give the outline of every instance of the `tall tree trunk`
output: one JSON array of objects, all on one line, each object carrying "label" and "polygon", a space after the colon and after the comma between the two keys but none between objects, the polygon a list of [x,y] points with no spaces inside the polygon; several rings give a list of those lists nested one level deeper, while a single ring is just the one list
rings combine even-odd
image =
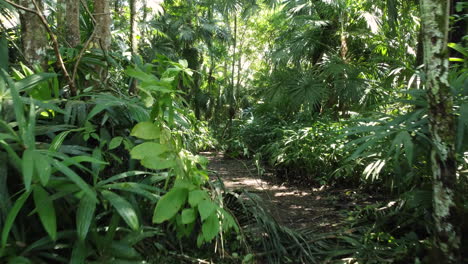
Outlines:
[{"label": "tall tree trunk", "polygon": [[449,12],[449,0],[421,0],[423,34],[424,56],[426,84],[429,107],[429,127],[433,144],[431,155],[433,178],[433,198],[435,229],[434,239],[435,247],[435,258],[432,263],[447,264],[460,263],[460,227],[456,209],[457,193],[457,187],[455,149],[455,125],[453,111],[453,101],[448,80],[448,73],[449,67],[447,42],[448,38]]},{"label": "tall tree trunk", "polygon": [[65,29],[66,17],[66,0],[57,0],[56,7],[56,20],[57,36],[60,42],[66,39]]},{"label": "tall tree trunk", "polygon": [[[45,70],[47,66],[46,50],[48,45],[47,32],[39,17],[35,14],[28,12],[20,11],[21,32],[21,36],[23,47],[23,52],[26,62],[31,65],[39,65]],[[34,4],[29,0],[20,0],[19,3],[21,5],[29,8],[35,10]],[[42,0],[36,0],[36,1],[42,11],[43,5]]]},{"label": "tall tree trunk", "polygon": [[80,7],[80,1],[74,0],[66,0],[66,17],[65,21],[66,25],[66,39],[69,44],[73,47],[77,47],[81,43],[80,28],[79,19],[80,11],[79,13]]},{"label": "tall tree trunk", "polygon": [[94,0],[94,14],[96,21],[96,28],[97,26],[95,44],[106,52],[109,48],[111,43],[111,35],[110,30],[111,22],[110,11],[110,7],[109,0]]},{"label": "tall tree trunk", "polygon": [[[137,0],[129,0],[130,10],[130,48],[132,56],[132,57],[138,54],[138,49],[137,30],[138,30],[137,25],[137,20],[136,22],[137,17],[136,10]],[[133,79],[130,84],[129,93],[136,93],[137,87],[137,80]]]},{"label": "tall tree trunk", "polygon": [[129,0],[130,10],[130,44],[132,56],[133,55],[138,53],[138,44],[137,35],[138,31],[137,24],[137,17],[136,10],[137,0]]},{"label": "tall tree trunk", "polygon": [[234,14],[234,31],[233,48],[231,76],[231,90],[229,106],[229,111],[230,123],[234,117],[235,113],[235,105],[234,107],[236,93],[235,92],[235,65],[236,61],[237,35],[237,14]]}]

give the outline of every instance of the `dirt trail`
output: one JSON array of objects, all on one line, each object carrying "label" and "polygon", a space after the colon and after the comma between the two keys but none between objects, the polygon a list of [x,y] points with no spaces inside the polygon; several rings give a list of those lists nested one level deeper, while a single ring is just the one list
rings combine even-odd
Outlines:
[{"label": "dirt trail", "polygon": [[340,211],[355,205],[351,198],[353,194],[351,190],[343,190],[320,188],[301,188],[274,184],[272,180],[274,175],[259,177],[255,166],[247,161],[238,160],[226,157],[221,153],[211,152],[204,152],[200,154],[209,159],[208,169],[212,171],[211,177],[219,176],[223,181],[226,188],[230,190],[243,189],[256,194],[262,198],[275,219],[280,223],[288,227],[296,229],[308,229],[317,230],[317,232],[326,232],[336,229],[339,224],[343,222],[344,214]]}]

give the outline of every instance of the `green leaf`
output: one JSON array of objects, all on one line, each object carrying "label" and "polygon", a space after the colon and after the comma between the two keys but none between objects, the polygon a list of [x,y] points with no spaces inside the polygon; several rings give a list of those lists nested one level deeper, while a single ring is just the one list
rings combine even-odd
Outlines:
[{"label": "green leaf", "polygon": [[160,143],[150,142],[146,142],[136,146],[132,149],[130,153],[132,158],[141,160],[147,157],[156,157],[160,155],[168,150],[168,147],[164,145],[158,144]]},{"label": "green leaf", "polygon": [[8,49],[8,43],[6,38],[3,33],[0,36],[0,69],[2,69],[6,71],[8,71],[9,60]]},{"label": "green leaf", "polygon": [[130,177],[142,175],[146,175],[151,174],[151,173],[143,171],[130,171],[122,173],[113,176],[105,180],[101,181],[96,185],[99,186],[113,182]]},{"label": "green leaf", "polygon": [[[15,87],[15,86],[10,77],[7,77],[6,80],[10,89],[10,93],[13,101],[14,110],[16,119],[20,133],[20,134],[22,138],[24,134],[27,130],[27,127],[24,110],[24,105],[22,101],[18,91]],[[4,72],[5,76],[8,76],[6,72]]]},{"label": "green leaf", "polygon": [[195,210],[192,208],[188,208],[190,209],[184,209],[182,212],[181,216],[181,220],[183,224],[190,224],[194,222],[196,218]]},{"label": "green leaf", "polygon": [[129,68],[125,70],[125,73],[131,77],[135,78],[142,81],[147,82],[157,81],[157,78],[153,75],[146,73],[139,69],[131,68]]},{"label": "green leaf", "polygon": [[142,165],[147,168],[156,170],[160,170],[174,167],[176,165],[176,161],[174,160],[164,159],[156,157],[145,157],[141,162]]},{"label": "green leaf", "polygon": [[50,198],[48,192],[44,188],[39,185],[35,185],[33,192],[33,196],[35,203],[36,209],[38,213],[40,219],[45,229],[51,238],[51,239],[55,241],[57,237],[57,231],[56,216],[55,209],[53,205],[53,201]]},{"label": "green leaf", "polygon": [[393,146],[397,145],[397,147],[401,147],[398,145],[403,144],[408,162],[410,166],[412,165],[413,157],[414,146],[412,141],[411,136],[407,131],[400,131],[396,136],[393,142]]},{"label": "green leaf", "polygon": [[198,210],[200,214],[202,220],[204,220],[211,216],[215,210],[216,209],[216,205],[210,200],[202,200],[198,205]]},{"label": "green leaf", "polygon": [[172,218],[180,209],[185,203],[187,199],[188,194],[188,190],[184,188],[173,188],[161,198],[156,207],[154,212],[153,219],[153,223],[161,223]]},{"label": "green leaf", "polygon": [[32,262],[28,259],[24,257],[20,256],[16,257],[15,257],[8,260],[8,264],[32,264]]},{"label": "green leaf", "polygon": [[84,264],[87,254],[86,246],[84,242],[82,241],[76,241],[73,247],[72,253],[70,261],[70,264]]},{"label": "green leaf", "polygon": [[136,125],[133,129],[131,133],[131,135],[136,137],[138,138],[150,140],[153,139],[158,139],[160,136],[160,129],[158,126],[151,122],[141,122]]},{"label": "green leaf", "polygon": [[92,200],[89,196],[83,196],[80,201],[77,212],[76,217],[77,231],[78,237],[82,242],[86,237],[88,232],[94,216],[94,214],[96,207],[96,202]]},{"label": "green leaf", "polygon": [[34,150],[28,149],[27,149],[23,152],[22,163],[22,167],[23,179],[26,190],[29,191],[31,187],[31,184],[34,172],[34,160],[35,156],[34,154]]},{"label": "green leaf", "polygon": [[159,193],[162,191],[155,187],[148,185],[140,183],[130,182],[119,182],[121,183],[116,183],[104,185],[103,188],[108,189],[114,189],[135,193],[147,198],[150,200],[155,202],[159,200],[160,196],[154,193],[154,192]]},{"label": "green leaf", "polygon": [[135,231],[139,229],[139,220],[137,215],[132,205],[126,200],[120,196],[112,192],[103,190],[105,191],[101,192],[104,198],[109,201],[123,219],[131,229]]},{"label": "green leaf", "polygon": [[194,190],[190,192],[189,195],[188,201],[191,207],[196,207],[201,201],[210,199],[208,194],[206,191],[202,190]]},{"label": "green leaf", "polygon": [[216,214],[211,214],[202,225],[202,231],[204,238],[205,241],[210,241],[218,234],[220,226],[219,224],[219,220]]},{"label": "green leaf", "polygon": [[24,91],[33,88],[42,82],[46,81],[57,76],[56,74],[52,73],[46,73],[42,72],[44,73],[38,73],[28,76],[20,81],[16,82],[15,87],[18,91]]},{"label": "green leaf", "polygon": [[25,202],[28,198],[31,192],[30,191],[26,191],[17,199],[12,207],[8,213],[7,217],[6,217],[2,231],[1,242],[1,248],[5,248],[5,247],[7,243],[9,233],[18,214]]},{"label": "green leaf", "polygon": [[[110,252],[111,250],[113,256],[119,258],[121,258],[127,260],[136,260],[140,259],[141,261],[141,255],[128,243],[123,242],[119,241],[112,241],[112,243],[110,246]],[[123,263],[136,263],[134,262],[130,262],[126,261]],[[144,263],[139,262],[142,264]]]},{"label": "green leaf", "polygon": [[38,152],[34,152],[34,166],[38,175],[42,185],[46,186],[50,178],[51,174],[51,169],[50,158]]},{"label": "green leaf", "polygon": [[120,146],[123,140],[123,138],[119,136],[118,137],[114,137],[110,142],[108,148],[108,150],[111,150],[116,148]]},{"label": "green leaf", "polygon": [[465,56],[466,57],[468,57],[468,49],[467,49],[460,45],[456,43],[448,43],[448,46],[453,49],[459,52]]},{"label": "green leaf", "polygon": [[54,159],[51,164],[65,175],[81,189],[89,196],[92,200],[97,202],[96,194],[94,190],[92,190],[86,182],[78,175],[72,170],[63,164],[59,161]]}]

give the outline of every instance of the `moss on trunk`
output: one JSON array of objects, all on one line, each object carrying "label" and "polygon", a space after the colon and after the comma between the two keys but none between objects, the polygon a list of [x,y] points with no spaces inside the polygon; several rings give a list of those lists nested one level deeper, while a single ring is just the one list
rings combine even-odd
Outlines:
[{"label": "moss on trunk", "polygon": [[433,197],[435,229],[434,240],[435,258],[434,263],[459,263],[460,229],[456,212],[456,201],[457,197],[456,182],[455,135],[455,118],[453,112],[453,101],[448,80],[448,73],[449,67],[447,43],[448,39],[448,28],[449,4],[447,0],[422,0],[421,4],[425,73],[429,107],[429,119],[430,131],[433,145],[431,154],[433,177]]}]

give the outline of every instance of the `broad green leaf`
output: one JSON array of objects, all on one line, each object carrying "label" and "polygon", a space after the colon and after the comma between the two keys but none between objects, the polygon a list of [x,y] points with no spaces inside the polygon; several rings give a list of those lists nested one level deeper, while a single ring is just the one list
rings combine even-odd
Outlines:
[{"label": "broad green leaf", "polygon": [[164,159],[156,157],[152,157],[148,156],[149,157],[145,157],[141,162],[142,165],[147,168],[156,170],[160,170],[174,167],[176,165],[176,161],[174,160]]},{"label": "broad green leaf", "polygon": [[38,213],[40,219],[45,229],[51,238],[51,239],[55,241],[57,237],[57,232],[56,215],[54,206],[53,202],[50,198],[48,192],[44,188],[39,185],[35,185],[33,192],[33,196],[35,203],[36,209]]},{"label": "broad green leaf", "polygon": [[132,260],[141,259],[141,255],[128,243],[123,242],[119,241],[112,241],[112,244],[110,245],[110,249],[114,257],[121,258],[127,260]]},{"label": "broad green leaf", "polygon": [[159,144],[160,143],[150,142],[145,142],[133,148],[130,153],[132,158],[141,160],[147,157],[156,157],[160,155],[168,150],[167,146]]},{"label": "broad green leaf", "polygon": [[175,92],[175,91],[162,86],[154,85],[151,85],[143,87],[148,90],[155,91],[163,93],[171,93]]},{"label": "broad green leaf", "polygon": [[202,190],[194,190],[189,193],[188,201],[191,207],[196,207],[201,201],[206,200],[210,200],[210,198],[207,192]]},{"label": "broad green leaf", "polygon": [[8,213],[7,217],[6,217],[2,231],[1,242],[1,248],[5,248],[6,245],[8,240],[8,236],[11,229],[16,218],[16,217],[23,206],[25,202],[28,198],[31,192],[30,191],[26,191],[17,199],[12,207]]},{"label": "broad green leaf", "polygon": [[130,171],[122,173],[113,176],[105,180],[101,181],[96,185],[99,186],[113,182],[130,177],[134,176],[145,175],[151,174],[151,173],[143,171]]},{"label": "broad green leaf", "polygon": [[122,182],[120,183],[116,183],[104,185],[103,188],[108,189],[113,189],[130,192],[138,194],[151,200],[152,201],[158,201],[160,197],[160,196],[154,193],[159,193],[163,191],[155,187],[148,185],[140,183],[130,182]]},{"label": "broad green leaf", "polygon": [[93,219],[95,210],[96,208],[96,202],[92,200],[89,196],[83,196],[80,201],[77,212],[76,217],[77,230],[78,238],[83,241],[86,237]]},{"label": "broad green leaf", "polygon": [[34,160],[35,156],[34,151],[35,150],[27,149],[23,152],[22,161],[22,171],[24,184],[27,191],[29,191],[31,187],[31,184],[34,172]]},{"label": "broad green leaf", "polygon": [[468,57],[468,50],[462,46],[456,43],[448,43],[448,46],[453,49],[461,53],[462,54],[466,57]]},{"label": "broad green leaf", "polygon": [[8,49],[8,43],[6,37],[5,37],[2,35],[4,34],[0,35],[0,69],[2,69],[6,71],[8,71],[9,60]]},{"label": "broad green leaf", "polygon": [[198,205],[198,210],[200,214],[202,220],[204,220],[211,216],[216,209],[216,205],[210,200],[202,200]]},{"label": "broad green leaf", "polygon": [[159,80],[156,77],[156,76],[146,73],[139,69],[129,68],[125,70],[125,73],[131,77],[135,78],[144,82],[150,82]]},{"label": "broad green leaf", "polygon": [[188,68],[188,64],[187,60],[183,59],[185,60],[180,60],[178,61],[180,65],[184,68]]},{"label": "broad green leaf", "polygon": [[36,171],[43,186],[46,186],[50,178],[51,174],[51,169],[50,158],[38,152],[34,152],[34,166]]},{"label": "broad green leaf", "polygon": [[16,120],[20,132],[20,136],[23,137],[23,135],[27,129],[27,127],[24,110],[24,105],[19,94],[19,93],[11,79],[5,71],[2,71],[6,77],[6,80],[10,89],[10,94],[12,98]]},{"label": "broad green leaf", "polygon": [[32,264],[32,262],[28,259],[24,257],[20,256],[16,256],[18,257],[14,257],[10,259],[9,259],[7,264]]},{"label": "broad green leaf", "polygon": [[185,209],[182,211],[181,218],[182,224],[189,224],[193,223],[196,219],[196,213],[194,209],[192,208],[187,208],[189,209]]},{"label": "broad green leaf", "polygon": [[96,194],[94,190],[90,188],[88,184],[77,174],[72,170],[63,164],[59,161],[54,159],[52,162],[53,166],[63,173],[66,176],[73,182],[89,196],[93,200],[97,202]]},{"label": "broad green leaf", "polygon": [[202,233],[200,232],[197,237],[197,247],[199,248],[203,245],[204,239],[204,237]]},{"label": "broad green leaf", "polygon": [[73,247],[72,253],[70,261],[70,264],[84,264],[87,254],[86,246],[84,242],[79,240],[77,241],[76,241]]},{"label": "broad green leaf", "polygon": [[153,217],[153,223],[161,223],[172,218],[180,209],[185,203],[187,199],[188,194],[188,190],[184,188],[173,188],[160,199],[155,209]]},{"label": "broad green leaf", "polygon": [[204,238],[205,241],[210,241],[218,234],[220,226],[218,216],[217,218],[216,214],[211,214],[204,222],[202,226],[202,231]]},{"label": "broad green leaf", "polygon": [[28,76],[20,81],[16,82],[15,87],[18,91],[24,91],[33,88],[42,82],[46,81],[57,76],[55,73],[46,73],[42,72],[44,73],[38,73]]},{"label": "broad green leaf", "polygon": [[395,146],[400,147],[401,143],[403,145],[409,165],[412,165],[413,157],[414,146],[412,141],[411,136],[407,131],[402,131],[398,133],[393,141],[392,145]]},{"label": "broad green leaf", "polygon": [[223,217],[223,222],[222,220],[223,228],[224,229],[226,230],[233,227],[236,232],[239,232],[239,227],[237,222],[233,216],[232,215],[232,214],[225,210],[221,208],[220,211]]},{"label": "broad green leaf", "polygon": [[115,149],[116,148],[120,146],[123,140],[123,138],[119,136],[117,137],[112,138],[112,139],[109,144],[108,149],[109,150]]},{"label": "broad green leaf", "polygon": [[140,123],[139,123],[132,129],[131,136],[134,136],[138,138],[149,140],[154,139],[158,139],[160,136],[160,129],[158,126],[151,122],[142,122]]},{"label": "broad green leaf", "polygon": [[104,198],[109,201],[123,219],[131,229],[135,231],[139,229],[139,220],[137,215],[132,205],[126,200],[120,196],[112,192],[103,190],[105,191],[101,192]]}]

